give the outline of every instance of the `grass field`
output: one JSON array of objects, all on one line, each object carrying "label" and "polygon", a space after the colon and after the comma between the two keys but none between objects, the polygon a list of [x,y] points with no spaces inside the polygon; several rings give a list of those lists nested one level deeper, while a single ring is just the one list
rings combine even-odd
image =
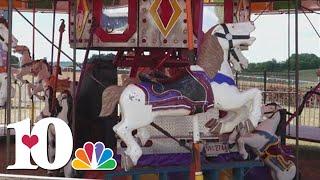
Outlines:
[{"label": "grass field", "polygon": [[299,76],[300,74],[300,79],[304,81],[308,81],[319,82],[319,78],[317,76],[315,72],[316,72],[316,69],[312,69],[310,70],[301,70]]}]

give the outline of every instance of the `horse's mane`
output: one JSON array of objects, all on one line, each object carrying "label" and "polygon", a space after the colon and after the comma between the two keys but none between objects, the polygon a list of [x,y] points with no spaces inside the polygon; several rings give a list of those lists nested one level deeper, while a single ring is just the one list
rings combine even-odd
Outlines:
[{"label": "horse's mane", "polygon": [[200,45],[200,49],[197,61],[197,65],[198,65],[204,69],[204,70],[210,78],[213,78],[220,68],[224,58],[223,56],[224,54],[223,50],[218,41],[217,37],[213,36],[212,32],[217,25],[213,27],[204,35],[202,43]]}]

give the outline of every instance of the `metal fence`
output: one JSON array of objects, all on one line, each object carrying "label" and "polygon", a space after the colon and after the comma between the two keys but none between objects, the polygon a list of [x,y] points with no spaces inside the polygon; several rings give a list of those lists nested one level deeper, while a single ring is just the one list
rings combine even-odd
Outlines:
[{"label": "metal fence", "polygon": [[[33,112],[33,117],[34,119],[40,114],[42,107],[43,109],[44,104],[42,101],[36,98],[33,99],[33,103],[29,96],[27,92],[27,88],[26,84],[16,83],[12,82],[12,86],[15,90],[13,92],[14,96],[11,100],[11,122],[9,123],[13,123],[18,122],[24,119],[28,118],[32,119],[32,114]],[[7,109],[3,108],[1,109],[0,110],[0,124],[5,124],[6,122],[6,114],[5,116],[6,110]],[[32,103],[34,106],[34,110],[32,110]]]},{"label": "metal fence", "polygon": [[[295,77],[294,73],[278,72],[252,72],[246,73],[238,74],[236,79],[238,87],[242,90],[244,90],[255,87],[263,91],[263,99],[265,103],[274,102],[280,103],[286,109],[291,112],[295,112]],[[300,118],[300,124],[303,126],[320,127],[320,96],[313,95],[307,102],[303,111]],[[318,82],[306,81],[299,81],[299,102],[301,102],[303,97],[305,93],[318,84]],[[293,120],[293,125],[296,122]]]}]

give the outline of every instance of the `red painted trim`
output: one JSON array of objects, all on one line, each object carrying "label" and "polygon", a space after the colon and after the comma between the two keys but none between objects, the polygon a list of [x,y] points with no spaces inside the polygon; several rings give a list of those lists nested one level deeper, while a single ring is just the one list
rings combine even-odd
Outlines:
[{"label": "red painted trim", "polygon": [[233,23],[233,0],[224,0],[224,22],[227,23]]},{"label": "red painted trim", "polygon": [[128,27],[124,32],[123,34],[109,34],[102,28],[100,24],[101,20],[103,4],[103,0],[94,0],[93,3],[93,10],[94,8],[93,15],[98,25],[98,27],[95,32],[95,34],[99,37],[101,41],[106,42],[127,42],[137,30],[138,6],[137,7],[138,1],[139,0],[132,0],[128,1],[128,8],[129,6],[128,15]]}]

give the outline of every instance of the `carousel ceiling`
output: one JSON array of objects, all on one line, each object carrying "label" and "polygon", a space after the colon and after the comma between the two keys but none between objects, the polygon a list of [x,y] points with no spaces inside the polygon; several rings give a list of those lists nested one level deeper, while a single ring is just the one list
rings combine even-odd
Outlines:
[{"label": "carousel ceiling", "polygon": [[[295,9],[295,1],[293,0],[290,1],[286,0],[251,0],[251,6],[250,7],[252,13],[258,13],[262,11],[271,13],[284,12],[290,9]],[[15,7],[21,11],[32,11],[33,7],[33,2],[35,2],[35,7],[37,11],[49,12],[53,12],[53,8],[52,0],[13,0],[14,7]],[[320,0],[300,0],[300,9],[308,12],[316,11],[320,11]],[[68,0],[57,0],[57,12],[64,13],[68,13],[68,7],[69,9]],[[104,0],[104,4],[109,4],[111,7],[113,4],[122,5],[127,4],[127,0]],[[205,5],[223,5],[224,0],[204,0]],[[6,10],[8,6],[7,1],[0,0],[0,9]],[[240,0],[237,2],[246,1],[250,2],[250,0]],[[289,7],[288,2],[291,2]]]}]

